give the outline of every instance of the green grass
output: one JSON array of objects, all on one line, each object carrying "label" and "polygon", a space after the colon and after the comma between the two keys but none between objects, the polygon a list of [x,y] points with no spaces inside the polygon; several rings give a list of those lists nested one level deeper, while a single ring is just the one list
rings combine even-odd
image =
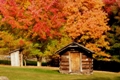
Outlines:
[{"label": "green grass", "polygon": [[73,75],[69,74],[62,74],[57,71],[59,70],[52,70],[48,69],[36,68],[32,67],[34,68],[24,67],[18,67],[4,66],[0,66],[0,76],[5,76],[9,78],[11,80],[120,80],[120,73],[106,72],[99,72],[93,71],[95,72],[91,75],[76,75],[74,74],[75,75],[71,74]]}]

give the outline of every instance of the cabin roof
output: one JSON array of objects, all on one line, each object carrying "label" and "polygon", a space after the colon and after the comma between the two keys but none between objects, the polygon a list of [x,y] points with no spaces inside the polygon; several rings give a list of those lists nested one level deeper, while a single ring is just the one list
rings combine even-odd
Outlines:
[{"label": "cabin roof", "polygon": [[13,50],[9,52],[9,54],[13,53],[17,51],[21,51],[20,52],[23,50],[19,48],[14,50]]},{"label": "cabin roof", "polygon": [[88,53],[89,53],[93,54],[94,52],[80,44],[75,42],[73,42],[69,44],[62,48],[55,53],[60,54],[67,49],[72,48],[78,48],[83,50],[87,52]]}]

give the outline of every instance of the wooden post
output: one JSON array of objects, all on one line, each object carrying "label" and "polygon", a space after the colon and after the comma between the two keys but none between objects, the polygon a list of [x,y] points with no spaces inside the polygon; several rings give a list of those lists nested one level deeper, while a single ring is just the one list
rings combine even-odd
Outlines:
[{"label": "wooden post", "polygon": [[82,72],[82,53],[80,53],[80,72]]}]

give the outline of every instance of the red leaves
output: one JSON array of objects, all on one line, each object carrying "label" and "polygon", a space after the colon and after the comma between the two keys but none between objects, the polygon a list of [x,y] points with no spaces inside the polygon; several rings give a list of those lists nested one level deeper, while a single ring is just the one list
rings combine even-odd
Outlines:
[{"label": "red leaves", "polygon": [[38,32],[39,33],[43,31],[44,32],[48,32],[48,28],[44,22],[39,22],[37,23],[36,23],[33,29],[34,32]]},{"label": "red leaves", "polygon": [[[27,29],[36,33],[37,35],[35,36],[39,36],[42,40],[43,37],[45,40],[45,36],[47,38],[49,38],[49,36],[53,36],[51,37],[57,36],[53,34],[55,33],[59,33],[59,29],[63,24],[65,20],[64,19],[64,15],[62,11],[62,6],[60,1],[58,0],[30,0],[22,1],[12,0],[8,0],[4,2],[3,0],[0,0],[0,3],[3,5],[0,5],[0,11],[3,16],[3,20],[1,21],[8,23],[13,28],[23,29]],[[25,3],[22,3],[23,2]],[[5,4],[2,4],[3,3]]]},{"label": "red leaves", "polygon": [[17,5],[15,1],[16,0],[10,0],[6,2],[9,4],[7,5],[10,5],[12,7],[16,7]]},{"label": "red leaves", "polygon": [[19,45],[22,46],[26,43],[21,39],[19,42]]},{"label": "red leaves", "polygon": [[103,0],[104,3],[108,5],[111,5],[115,3],[117,1],[115,0]]},{"label": "red leaves", "polygon": [[53,0],[46,8],[46,10],[49,10],[56,2],[56,0]]},{"label": "red leaves", "polygon": [[43,22],[38,22],[38,24],[37,22],[33,28],[33,32],[37,33],[41,38],[46,39],[49,34],[50,36],[50,30],[48,26]]},{"label": "red leaves", "polygon": [[4,4],[6,1],[7,0],[0,0],[0,4]]},{"label": "red leaves", "polygon": [[107,6],[104,8],[107,13],[110,14],[112,13],[112,11],[111,7],[107,7]]},{"label": "red leaves", "polygon": [[119,8],[120,8],[120,0],[116,0],[117,3]]},{"label": "red leaves", "polygon": [[107,15],[115,14],[119,11],[120,5],[120,0],[103,0],[103,1],[105,5],[104,7],[105,11],[109,14]]}]

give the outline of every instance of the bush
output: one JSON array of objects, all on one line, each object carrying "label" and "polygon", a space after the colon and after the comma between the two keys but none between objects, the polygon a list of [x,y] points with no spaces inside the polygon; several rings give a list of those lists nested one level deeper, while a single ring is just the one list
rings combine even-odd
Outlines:
[{"label": "bush", "polygon": [[[32,61],[28,60],[26,61],[26,65],[37,66],[37,62],[36,61]],[[25,65],[24,62],[23,65]]]},{"label": "bush", "polygon": [[42,66],[48,66],[48,63],[46,62],[42,62]]},{"label": "bush", "polygon": [[119,72],[120,70],[120,62],[112,61],[108,61],[98,60],[94,60],[93,64],[94,63],[93,69],[94,67],[94,70],[101,70],[108,71]]},{"label": "bush", "polygon": [[59,56],[57,55],[53,55],[52,57],[51,55],[49,62],[48,60],[47,65],[54,67],[59,67]]},{"label": "bush", "polygon": [[0,60],[0,64],[9,65],[11,65],[11,61],[9,60]]}]

